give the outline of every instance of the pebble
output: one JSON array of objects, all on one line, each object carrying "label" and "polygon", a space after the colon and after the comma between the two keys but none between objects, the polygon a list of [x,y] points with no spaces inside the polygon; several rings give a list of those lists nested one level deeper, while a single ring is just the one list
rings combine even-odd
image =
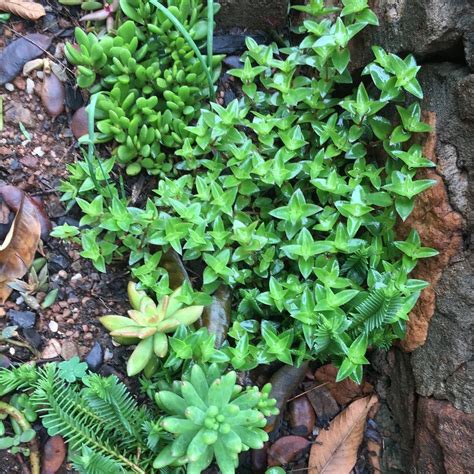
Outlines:
[{"label": "pebble", "polygon": [[4,317],[6,313],[4,308],[1,308],[0,306],[0,317]]},{"label": "pebble", "polygon": [[103,363],[104,359],[104,352],[102,347],[98,341],[96,341],[91,349],[85,358],[85,362],[87,363],[90,370],[96,372],[100,368]]},{"label": "pebble", "polygon": [[33,328],[35,324],[36,320],[36,314],[30,311],[25,311],[9,310],[8,314],[10,321],[15,325],[21,328]]},{"label": "pebble", "polygon": [[68,360],[74,357],[79,355],[79,351],[77,346],[74,342],[65,340],[67,341],[63,341],[61,349],[61,356],[64,360]]},{"label": "pebble", "polygon": [[59,277],[64,279],[67,278],[68,274],[66,271],[62,270],[61,269],[58,273],[58,275]]},{"label": "pebble", "polygon": [[56,321],[52,320],[53,321],[50,321],[48,325],[50,330],[55,333],[56,332],[58,331],[59,327],[58,323]]},{"label": "pebble", "polygon": [[43,342],[42,338],[38,332],[33,328],[26,328],[28,329],[23,329],[23,335],[24,337],[31,346],[36,349],[39,349]]},{"label": "pebble", "polygon": [[59,356],[61,353],[62,348],[60,343],[58,340],[53,338],[49,340],[41,355],[42,359],[53,359]]},{"label": "pebble", "polygon": [[10,83],[6,83],[4,86],[7,91],[13,92],[15,89],[14,85]]},{"label": "pebble", "polygon": [[27,78],[26,81],[26,91],[28,95],[32,95],[34,90],[35,84],[33,80],[29,78]]},{"label": "pebble", "polygon": [[6,123],[10,123],[14,125],[18,125],[21,121],[25,127],[34,127],[35,123],[35,120],[30,110],[25,107],[19,102],[14,101],[10,101],[6,104],[4,104],[4,119]]},{"label": "pebble", "polygon": [[20,90],[25,90],[26,84],[25,80],[22,77],[18,76],[18,78],[17,76],[13,82],[13,84]]}]

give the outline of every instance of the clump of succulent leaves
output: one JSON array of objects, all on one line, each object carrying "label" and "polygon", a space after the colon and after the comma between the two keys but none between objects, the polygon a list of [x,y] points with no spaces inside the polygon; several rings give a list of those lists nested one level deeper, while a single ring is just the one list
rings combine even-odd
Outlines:
[{"label": "clump of succulent leaves", "polygon": [[157,305],[144,291],[137,290],[135,283],[130,282],[128,286],[128,294],[132,309],[128,311],[129,317],[114,315],[108,315],[100,318],[101,323],[109,330],[112,337],[118,342],[125,345],[137,344],[127,363],[127,372],[129,376],[136,375],[148,366],[154,367],[156,363],[156,358],[164,358],[168,352],[168,333],[172,333],[181,325],[187,326],[192,324],[201,316],[204,307],[199,305],[185,306],[180,299],[182,287],[177,288],[171,295],[165,295]]},{"label": "clump of succulent leaves", "polygon": [[[103,142],[114,140],[118,145],[114,151],[118,162],[125,165],[128,174],[135,175],[144,169],[151,174],[169,173],[173,168],[172,154],[166,150],[181,148],[184,143],[193,143],[194,135],[186,128],[199,114],[203,99],[210,95],[206,72],[197,58],[194,51],[167,17],[147,0],[124,0],[119,3],[123,14],[129,18],[118,27],[116,33],[99,36],[76,27],[75,36],[77,47],[67,42],[65,52],[68,60],[77,67],[77,85],[100,95],[96,109],[97,127],[101,133],[96,140]],[[202,46],[207,34],[207,9],[201,0],[168,0],[161,2],[181,23],[198,46]],[[214,56],[212,60],[215,80],[219,75],[220,56]],[[213,7],[216,13],[219,7],[216,2]]]},{"label": "clump of succulent leaves", "polygon": [[199,473],[206,469],[214,459],[223,474],[233,474],[238,464],[238,454],[249,449],[260,449],[268,439],[268,435],[263,429],[266,424],[266,417],[277,414],[276,400],[269,397],[271,387],[268,383],[260,392],[257,387],[244,389],[236,383],[236,374],[233,370],[223,376],[215,363],[204,370],[197,364],[192,368],[188,377],[182,381],[173,383],[169,390],[162,390],[157,393],[155,398],[159,407],[170,415],[163,419],[161,426],[176,437],[155,459],[153,465],[157,469],[165,467],[186,465],[188,474]]},{"label": "clump of succulent leaves", "polygon": [[[185,265],[203,266],[201,290],[211,295],[222,283],[233,288],[235,305],[229,343],[223,350],[236,370],[246,370],[277,360],[290,364],[307,359],[332,360],[339,368],[339,380],[348,377],[360,382],[368,346],[388,348],[394,339],[404,337],[408,316],[426,282],[408,277],[419,259],[437,255],[435,250],[423,247],[415,230],[404,240],[396,238],[395,227],[398,219],[406,220],[413,210],[416,196],[436,183],[432,180],[416,178],[418,169],[435,165],[423,156],[422,148],[411,140],[414,134],[430,130],[422,121],[418,100],[423,94],[416,76],[419,68],[411,54],[404,59],[373,46],[375,59],[363,71],[361,84],[351,86],[349,42],[363,29],[378,22],[365,0],[344,0],[342,9],[325,6],[323,1],[314,0],[303,6],[293,7],[306,13],[307,18],[294,32],[304,35],[297,46],[259,45],[249,38],[242,68],[228,71],[242,81],[243,97],[225,106],[211,103],[211,110],[202,110],[196,123],[185,128],[195,140],[185,141],[176,154],[183,159],[180,168],[159,180],[154,198],[148,198],[145,209],[137,210],[115,194],[106,207],[104,194],[82,193],[76,198],[84,213],[84,222],[94,227],[85,233],[90,251],[83,255],[102,265],[131,248],[130,261],[144,286],[154,288],[157,293],[168,287],[169,276],[160,265],[162,255],[171,249],[180,255]],[[391,105],[395,104],[397,117],[393,118]]]}]

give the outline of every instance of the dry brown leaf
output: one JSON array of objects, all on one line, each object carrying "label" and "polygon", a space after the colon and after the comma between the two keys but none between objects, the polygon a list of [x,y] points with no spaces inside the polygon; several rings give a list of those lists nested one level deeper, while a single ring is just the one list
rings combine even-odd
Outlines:
[{"label": "dry brown leaf", "polygon": [[311,449],[308,467],[309,474],[349,474],[357,461],[357,452],[363,438],[364,431],[367,415],[370,409],[377,401],[377,397],[374,395],[357,400],[352,403],[332,421],[328,430],[322,430]]},{"label": "dry brown leaf", "polygon": [[3,304],[13,290],[7,285],[14,280],[22,277],[26,274],[32,263],[40,240],[41,226],[38,216],[37,208],[29,197],[24,194],[20,207],[4,242],[0,247],[0,303]]},{"label": "dry brown leaf", "polygon": [[0,0],[0,11],[8,12],[18,16],[25,19],[32,20],[36,20],[42,17],[46,14],[44,7],[40,4],[28,1],[22,0]]}]

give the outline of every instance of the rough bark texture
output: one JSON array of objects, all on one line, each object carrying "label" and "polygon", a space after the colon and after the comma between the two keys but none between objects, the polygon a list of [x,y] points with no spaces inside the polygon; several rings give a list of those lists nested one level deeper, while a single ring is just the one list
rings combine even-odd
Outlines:
[{"label": "rough bark texture", "polygon": [[474,2],[466,0],[372,0],[371,5],[379,16],[381,26],[367,31],[351,50],[358,69],[371,59],[370,45],[379,44],[391,52],[401,54],[414,53],[422,67],[419,78],[425,94],[422,106],[426,119],[435,131],[426,138],[423,153],[438,164],[436,169],[424,171],[425,176],[437,180],[438,184],[420,197],[414,212],[407,223],[398,229],[403,236],[411,226],[419,231],[424,244],[441,250],[440,256],[420,264],[415,277],[427,279],[431,284],[412,313],[406,340],[388,353],[374,354],[373,362],[378,374],[377,391],[384,402],[377,417],[385,442],[385,448],[382,460],[382,472],[446,473],[461,474],[471,472],[474,461],[472,451],[474,422],[473,418],[474,364],[472,357],[472,336],[474,296],[473,257],[470,237],[474,226],[473,174],[474,166]]},{"label": "rough bark texture", "polygon": [[221,5],[221,10],[217,18],[218,25],[223,28],[230,28],[234,27],[247,28],[254,30],[265,30],[280,29],[286,25],[289,4],[289,0],[218,0]]}]

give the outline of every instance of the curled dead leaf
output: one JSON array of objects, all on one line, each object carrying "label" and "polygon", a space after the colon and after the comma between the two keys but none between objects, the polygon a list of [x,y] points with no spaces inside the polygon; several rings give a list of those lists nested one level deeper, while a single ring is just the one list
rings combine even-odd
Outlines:
[{"label": "curled dead leaf", "polygon": [[65,91],[64,85],[54,73],[44,75],[41,91],[41,101],[46,110],[51,117],[55,118],[64,111]]},{"label": "curled dead leaf", "polygon": [[29,1],[21,0],[0,0],[0,11],[12,13],[22,18],[30,20],[36,20],[42,17],[46,14],[44,7],[40,4]]},{"label": "curled dead leaf", "polygon": [[377,403],[377,397],[373,395],[355,401],[352,403],[332,421],[328,430],[322,430],[311,449],[308,467],[308,474],[349,474],[353,468],[357,460],[357,453],[360,445],[363,439],[364,431],[367,416],[372,406]]},{"label": "curled dead leaf", "polygon": [[46,443],[44,447],[44,451],[42,459],[42,474],[55,474],[61,467],[64,461],[66,454],[66,446],[62,437],[60,436],[52,436]]},{"label": "curled dead leaf", "polygon": [[[21,205],[21,203],[25,194],[22,190],[14,186],[8,185],[0,186],[0,196],[11,211],[17,213]],[[37,216],[41,226],[41,239],[46,241],[52,229],[52,225],[40,199],[34,197],[29,199],[36,208],[37,212]]]},{"label": "curled dead leaf", "polygon": [[2,305],[12,292],[8,284],[16,279],[21,278],[26,274],[32,263],[40,241],[41,227],[36,206],[28,196],[24,195],[15,218],[4,242],[0,247],[0,302]]}]

